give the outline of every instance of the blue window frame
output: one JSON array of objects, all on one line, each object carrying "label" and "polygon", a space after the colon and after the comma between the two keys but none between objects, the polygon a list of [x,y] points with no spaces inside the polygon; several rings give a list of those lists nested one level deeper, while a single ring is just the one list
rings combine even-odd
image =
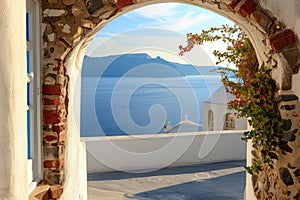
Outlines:
[{"label": "blue window frame", "polygon": [[31,39],[30,34],[30,15],[27,11],[26,16],[26,40],[29,41],[30,41],[30,37]]},{"label": "blue window frame", "polygon": [[27,92],[27,101],[26,99],[27,107],[27,147],[28,169],[28,182],[29,190],[32,191],[32,189],[42,178],[42,151],[41,144],[42,146],[41,133],[41,109],[40,104],[41,100],[40,93],[40,61],[41,45],[40,41],[41,37],[40,29],[41,19],[40,21],[41,13],[41,6],[39,0],[26,0],[26,32],[24,36],[27,42],[27,51],[23,53],[25,54],[27,59],[26,66],[27,80],[27,84],[24,88]]},{"label": "blue window frame", "polygon": [[[27,158],[30,159],[32,158],[31,153],[31,127],[32,129],[31,122],[31,111],[30,107],[31,99],[31,80],[28,79],[27,86],[27,104],[28,108],[27,113]],[[30,40],[30,15],[27,11],[26,14],[26,39],[28,43]],[[31,57],[30,52],[28,49],[26,53],[27,63],[27,67],[26,65],[27,70],[27,74],[30,74],[32,70],[31,69]]]}]

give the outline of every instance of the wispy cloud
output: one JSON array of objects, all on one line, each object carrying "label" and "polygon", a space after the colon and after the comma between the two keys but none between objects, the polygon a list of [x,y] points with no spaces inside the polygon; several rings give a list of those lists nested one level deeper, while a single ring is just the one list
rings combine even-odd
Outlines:
[{"label": "wispy cloud", "polygon": [[186,15],[179,18],[171,18],[163,22],[161,25],[162,28],[170,29],[176,31],[187,31],[194,28],[198,26],[203,22],[205,21],[214,18],[210,15],[204,14],[202,13],[198,14],[190,12],[186,14]]},{"label": "wispy cloud", "polygon": [[160,18],[171,17],[175,15],[179,12],[178,11],[176,8],[181,5],[177,3],[164,3],[160,4],[157,4],[149,6],[146,6],[142,8],[136,10],[130,13],[133,15],[139,15],[146,18]]},{"label": "wispy cloud", "polygon": [[[180,44],[184,45],[186,40],[186,33],[191,32],[195,33],[199,32],[203,29],[207,29],[211,27],[218,27],[222,24],[228,23],[232,23],[227,19],[209,11],[198,7],[185,4],[171,3],[162,3],[143,7],[127,13],[119,17],[107,24],[97,35],[87,50],[87,54],[91,56],[103,56],[116,54],[140,52],[147,52],[153,56],[158,55],[158,52],[166,56],[168,51],[170,59],[170,52],[172,53],[172,60],[176,57],[179,51],[178,46]],[[186,59],[190,62],[197,65],[214,65],[216,59],[211,52],[215,49],[218,49],[222,51],[224,48],[224,44],[216,42],[214,43],[206,43],[200,46],[196,46],[192,51],[184,55],[184,59]]]},{"label": "wispy cloud", "polygon": [[212,14],[201,12],[198,11],[202,10],[196,7],[181,4],[173,3],[168,3],[166,4],[158,4],[150,6],[145,7],[132,12],[126,16],[132,18],[136,17],[140,17],[145,18],[144,22],[140,24],[140,27],[153,27],[162,28],[182,32],[191,30],[200,25],[201,23],[214,18]]}]

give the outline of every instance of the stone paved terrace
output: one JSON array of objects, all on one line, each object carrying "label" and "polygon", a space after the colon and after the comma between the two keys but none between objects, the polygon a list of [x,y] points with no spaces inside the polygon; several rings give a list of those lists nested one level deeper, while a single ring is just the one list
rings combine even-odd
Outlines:
[{"label": "stone paved terrace", "polygon": [[108,173],[94,173],[88,174],[88,199],[91,200],[241,200],[244,198],[245,182],[245,177],[246,173],[243,167],[245,164],[245,160],[240,161],[230,161],[207,164],[203,164],[188,166],[167,168],[153,172],[143,173],[110,172]]}]

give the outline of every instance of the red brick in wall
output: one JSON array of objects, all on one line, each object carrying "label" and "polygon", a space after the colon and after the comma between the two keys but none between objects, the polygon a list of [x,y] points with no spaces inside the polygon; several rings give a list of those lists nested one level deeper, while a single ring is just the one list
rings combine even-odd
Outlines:
[{"label": "red brick in wall", "polygon": [[62,95],[63,93],[63,86],[59,85],[43,85],[42,88],[42,94],[47,95]]},{"label": "red brick in wall", "polygon": [[246,17],[248,16],[255,11],[258,5],[254,0],[248,0],[240,7],[239,12],[242,15],[240,16]]},{"label": "red brick in wall", "polygon": [[66,117],[61,115],[59,110],[44,110],[43,113],[43,123],[46,124],[54,124],[62,122],[66,122]]},{"label": "red brick in wall", "polygon": [[289,29],[287,29],[283,31],[275,34],[270,37],[270,42],[271,46],[274,51],[279,51],[291,45],[296,43],[297,41],[295,33],[291,30]]},{"label": "red brick in wall", "polygon": [[58,160],[45,160],[44,163],[44,168],[58,168],[63,165],[64,161],[63,157],[62,159]]},{"label": "red brick in wall", "polygon": [[49,98],[43,98],[43,105],[58,105],[62,103],[59,97],[56,97],[51,99]]},{"label": "red brick in wall", "polygon": [[234,9],[235,9],[235,8],[241,0],[235,0],[237,1],[233,1],[230,5],[231,8]]},{"label": "red brick in wall", "polygon": [[117,2],[117,6],[120,10],[122,8],[133,4],[133,1],[131,0],[118,0]]}]

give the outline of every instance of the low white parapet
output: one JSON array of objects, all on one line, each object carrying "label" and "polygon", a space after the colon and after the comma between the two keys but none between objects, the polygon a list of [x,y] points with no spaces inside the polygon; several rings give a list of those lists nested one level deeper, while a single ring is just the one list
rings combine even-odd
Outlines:
[{"label": "low white parapet", "polygon": [[93,172],[125,171],[138,173],[150,171],[169,166],[181,166],[204,163],[216,162],[230,160],[241,160],[246,159],[246,143],[241,140],[244,131],[241,130],[237,131],[220,131],[208,132],[186,133],[175,133],[147,135],[113,136],[92,137],[80,138],[86,143],[87,157],[87,172]]}]

